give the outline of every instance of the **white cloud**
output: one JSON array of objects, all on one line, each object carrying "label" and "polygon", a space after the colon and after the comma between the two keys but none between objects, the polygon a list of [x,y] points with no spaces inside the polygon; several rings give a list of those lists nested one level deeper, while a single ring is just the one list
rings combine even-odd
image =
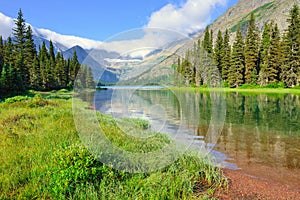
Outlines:
[{"label": "white cloud", "polygon": [[203,29],[210,22],[212,13],[214,10],[215,6],[220,5],[225,5],[227,0],[187,0],[187,2],[181,6],[178,7],[172,4],[169,4],[162,8],[158,11],[153,13],[150,17],[147,27],[156,27],[165,28],[178,31],[184,34],[188,34]]},{"label": "white cloud", "polygon": [[78,45],[86,49],[92,49],[97,47],[102,44],[102,42],[89,39],[87,39],[75,36],[68,35],[64,35],[45,29],[35,29],[35,31],[34,32],[41,37],[45,38],[45,39],[54,41],[62,44],[68,48]]},{"label": "white cloud", "polygon": [[[189,39],[186,36],[174,31],[164,29],[156,28],[143,28],[139,29],[136,29],[122,33],[113,37],[108,41],[104,43],[97,47],[99,49],[105,49],[111,51],[115,51],[119,53],[123,56],[129,55],[133,57],[143,57],[152,51],[159,49],[165,49],[166,45],[173,41],[177,41],[185,39]],[[122,40],[117,40],[123,36],[123,35],[127,37],[130,35],[134,36],[137,35],[142,35],[143,32],[144,36],[138,39]]]}]

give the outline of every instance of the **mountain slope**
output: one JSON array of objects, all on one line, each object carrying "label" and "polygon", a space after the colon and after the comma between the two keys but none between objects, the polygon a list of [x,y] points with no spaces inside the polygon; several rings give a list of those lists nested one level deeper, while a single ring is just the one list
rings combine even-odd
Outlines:
[{"label": "mountain slope", "polygon": [[[237,4],[236,4],[230,8],[210,25],[210,29],[214,31],[214,41],[216,37],[219,29],[224,33],[227,28],[230,32],[230,37],[231,43],[235,37],[235,33],[239,24],[240,24],[243,34],[246,35],[248,24],[250,17],[251,13],[254,13],[256,20],[256,27],[261,31],[263,30],[265,23],[269,22],[273,20],[278,26],[282,34],[287,28],[287,19],[289,15],[289,12],[294,3],[300,5],[300,0],[239,0]],[[148,74],[142,74],[134,79],[137,80],[145,80],[150,78],[149,75],[150,73],[152,75],[151,80],[160,80],[165,78],[163,77],[170,77],[170,73],[175,73],[171,66],[172,64],[176,63],[177,57],[184,57],[187,49],[192,49],[195,42],[203,39],[205,33],[201,32],[194,40],[190,40],[176,50],[170,49],[170,52],[175,52],[174,54],[169,56],[164,60],[147,72]],[[170,70],[166,70],[167,67]]]},{"label": "mountain slope", "polygon": [[[287,27],[287,19],[290,10],[294,3],[300,5],[300,0],[240,0],[237,4],[230,8],[210,25],[210,28],[214,33],[215,38],[219,29],[223,32],[227,29],[231,32],[232,36],[233,36],[239,24],[244,34],[245,34],[247,29],[247,25],[249,21],[251,13],[254,13],[256,20],[256,25],[259,30],[263,30],[264,24],[273,20],[276,24],[277,23],[280,30],[282,33]],[[200,34],[200,38],[202,38],[204,34]],[[234,38],[231,36],[231,40]]]}]

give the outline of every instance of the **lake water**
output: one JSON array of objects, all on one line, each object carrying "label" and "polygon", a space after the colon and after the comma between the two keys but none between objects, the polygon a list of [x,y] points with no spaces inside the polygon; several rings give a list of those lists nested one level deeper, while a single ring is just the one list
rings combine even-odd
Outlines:
[{"label": "lake water", "polygon": [[154,130],[167,133],[173,135],[179,134],[194,141],[193,145],[205,145],[213,148],[212,152],[223,166],[239,170],[243,173],[272,182],[289,186],[291,189],[300,190],[300,96],[292,94],[270,94],[206,92],[184,91],[177,90],[175,91],[152,87],[148,88],[141,88],[137,87],[133,88],[128,87],[115,89],[111,88],[104,90],[99,90],[93,95],[95,108],[103,113],[110,113],[117,117],[129,117],[146,119],[151,122],[151,126]]}]

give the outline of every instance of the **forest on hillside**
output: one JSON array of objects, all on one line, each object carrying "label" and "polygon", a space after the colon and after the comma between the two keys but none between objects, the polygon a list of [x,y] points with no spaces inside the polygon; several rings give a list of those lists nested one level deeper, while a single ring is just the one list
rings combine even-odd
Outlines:
[{"label": "forest on hillside", "polygon": [[290,11],[287,21],[289,28],[281,33],[275,21],[266,23],[263,32],[259,31],[255,25],[255,17],[252,12],[246,35],[242,34],[240,27],[237,30],[233,45],[230,44],[230,34],[227,29],[223,34],[219,29],[215,42],[213,42],[213,31],[207,27],[205,31],[204,39],[194,44],[194,48],[187,50],[185,58],[178,58],[177,69],[175,75],[176,85],[195,86],[207,85],[214,86],[237,87],[246,84],[275,87],[287,87],[291,88],[300,85],[300,20],[299,7],[295,4]]},{"label": "forest on hillside", "polygon": [[15,21],[15,28],[13,28],[13,37],[8,37],[6,41],[0,36],[0,96],[8,96],[22,93],[30,89],[47,91],[52,90],[65,88],[70,89],[72,88],[77,74],[79,70],[82,72],[80,77],[78,80],[78,84],[85,88],[94,87],[95,85],[91,68],[86,66],[81,66],[77,58],[76,50],[74,51],[73,58],[65,59],[63,55],[59,52],[55,54],[52,41],[50,41],[50,48],[47,50],[45,43],[38,47],[38,52],[34,42],[31,27],[26,25],[21,8],[18,13],[18,17]]}]

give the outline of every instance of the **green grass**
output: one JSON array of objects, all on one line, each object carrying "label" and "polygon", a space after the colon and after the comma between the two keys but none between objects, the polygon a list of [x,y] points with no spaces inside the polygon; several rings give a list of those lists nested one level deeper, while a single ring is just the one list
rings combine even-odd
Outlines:
[{"label": "green grass", "polygon": [[300,89],[298,88],[263,88],[259,87],[241,88],[217,88],[199,87],[198,88],[192,87],[172,87],[168,89],[176,90],[195,91],[212,92],[210,91],[221,92],[229,92],[248,93],[263,93],[267,94],[271,93],[290,94],[300,94]]},{"label": "green grass", "polygon": [[[212,166],[207,159],[200,158],[195,153],[191,152],[181,156],[172,164],[154,172],[133,174],[116,170],[111,167],[100,162],[83,146],[75,128],[72,110],[72,100],[67,98],[66,90],[61,92],[44,93],[26,98],[17,97],[15,101],[0,103],[0,199],[197,199],[206,198],[211,195],[215,189],[226,185],[226,181],[219,169]],[[106,130],[106,136],[112,140],[119,147],[137,152],[144,148],[146,152],[158,149],[171,142],[167,136],[163,134],[149,132],[153,138],[146,142],[133,139],[125,135],[116,126],[116,122],[126,126],[134,124],[136,130],[146,130],[150,127],[148,122],[140,119],[121,119],[117,121],[108,115],[98,114],[97,116],[102,128]]]}]

